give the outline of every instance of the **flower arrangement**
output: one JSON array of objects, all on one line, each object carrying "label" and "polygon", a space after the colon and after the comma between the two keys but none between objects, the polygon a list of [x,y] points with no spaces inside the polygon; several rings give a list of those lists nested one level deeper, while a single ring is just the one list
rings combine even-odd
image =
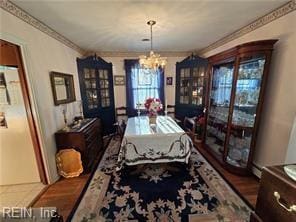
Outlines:
[{"label": "flower arrangement", "polygon": [[145,101],[144,105],[148,112],[149,112],[149,116],[151,117],[152,116],[156,116],[158,112],[160,112],[163,108],[163,106],[160,99],[156,98],[149,98]]}]

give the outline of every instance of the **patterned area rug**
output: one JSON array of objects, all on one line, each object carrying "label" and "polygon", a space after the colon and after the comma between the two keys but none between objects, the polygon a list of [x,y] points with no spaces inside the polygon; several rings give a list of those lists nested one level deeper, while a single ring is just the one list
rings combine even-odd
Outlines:
[{"label": "patterned area rug", "polygon": [[201,155],[196,150],[192,150],[192,154],[188,165],[180,163],[152,164],[148,164],[129,167],[125,167],[120,172],[115,170],[120,143],[118,140],[112,139],[79,205],[74,214],[72,221],[77,222],[100,221],[158,221],[162,222],[185,221],[249,221],[250,209],[226,183]]}]

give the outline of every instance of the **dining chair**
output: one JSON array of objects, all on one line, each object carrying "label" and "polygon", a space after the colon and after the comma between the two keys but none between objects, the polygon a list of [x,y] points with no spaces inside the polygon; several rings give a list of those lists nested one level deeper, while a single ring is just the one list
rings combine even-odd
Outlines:
[{"label": "dining chair", "polygon": [[118,107],[115,109],[116,119],[116,123],[114,123],[114,126],[116,126],[116,130],[117,130],[116,134],[120,136],[120,138],[122,138],[124,134],[127,120],[128,120],[127,109],[127,107],[121,106],[123,107]]},{"label": "dining chair", "polygon": [[185,131],[190,137],[194,142],[200,142],[202,141],[204,124],[204,118],[201,114],[201,116],[189,117],[185,117],[183,123],[183,127]]},{"label": "dining chair", "polygon": [[197,117],[191,117],[193,118],[187,117],[185,117],[183,122],[183,126],[185,131],[192,140],[193,141],[195,141],[196,133],[196,121]]},{"label": "dining chair", "polygon": [[174,119],[178,124],[181,124],[182,121],[180,119],[176,118],[175,113],[175,105],[167,105],[167,115]]}]

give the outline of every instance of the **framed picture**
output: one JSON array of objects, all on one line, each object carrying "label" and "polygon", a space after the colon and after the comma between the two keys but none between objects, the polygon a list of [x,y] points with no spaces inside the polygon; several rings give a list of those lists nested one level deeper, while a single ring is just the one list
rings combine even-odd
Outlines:
[{"label": "framed picture", "polygon": [[171,86],[173,85],[173,77],[166,77],[166,85]]},{"label": "framed picture", "polygon": [[57,106],[61,104],[63,104],[72,102],[76,101],[74,84],[73,75],[56,72],[50,72],[50,77],[53,95],[54,103]]},{"label": "framed picture", "polygon": [[125,85],[125,76],[123,75],[114,75],[114,85],[120,86],[121,85]]}]

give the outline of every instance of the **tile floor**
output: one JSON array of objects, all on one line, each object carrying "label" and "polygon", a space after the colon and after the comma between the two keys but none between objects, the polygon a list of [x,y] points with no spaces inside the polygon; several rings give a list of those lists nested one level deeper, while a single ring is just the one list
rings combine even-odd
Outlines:
[{"label": "tile floor", "polygon": [[10,185],[0,186],[0,210],[4,207],[27,207],[34,199],[45,187],[45,185],[41,183],[27,183],[29,184]]}]

